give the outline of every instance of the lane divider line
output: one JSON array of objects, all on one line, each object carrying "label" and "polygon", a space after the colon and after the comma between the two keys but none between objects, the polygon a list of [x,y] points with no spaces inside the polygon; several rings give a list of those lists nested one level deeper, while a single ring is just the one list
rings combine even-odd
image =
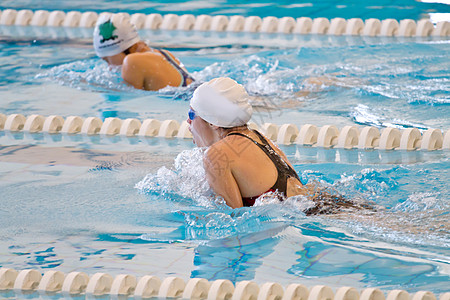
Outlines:
[{"label": "lane divider line", "polygon": [[[422,150],[432,151],[437,150],[450,150],[450,129],[443,133],[440,129],[429,129],[421,132],[416,128],[409,128],[401,130],[391,127],[387,127],[380,130],[376,127],[368,126],[361,128],[349,125],[339,130],[335,125],[325,125],[321,127],[311,124],[304,124],[300,129],[294,124],[287,123],[280,126],[272,123],[265,123],[259,127],[255,122],[250,122],[248,127],[259,130],[269,138],[279,144],[286,145],[294,144],[298,145],[327,148],[348,149],[407,150],[405,151]],[[26,117],[21,114],[12,114],[8,115],[0,114],[0,130],[15,132],[24,131],[30,133],[46,132],[52,134],[74,134],[97,135],[133,137],[133,136],[148,137],[179,138],[188,139],[192,138],[187,121],[180,122],[170,119],[161,121],[154,119],[147,119],[142,122],[134,118],[122,119],[111,117],[103,121],[97,117],[84,118],[77,116],[70,116],[65,119],[61,116],[53,115],[46,117],[35,114]]]},{"label": "lane divider line", "polygon": [[[386,19],[382,20],[371,18],[364,21],[359,18],[352,18],[347,20],[342,18],[335,18],[331,19],[302,17],[295,19],[291,17],[284,17],[278,18],[271,16],[261,18],[257,16],[244,17],[239,15],[229,16],[220,15],[212,16],[202,14],[196,17],[191,14],[180,15],[172,14],[148,14],[136,13],[131,15],[127,13],[118,13],[116,14],[128,19],[139,29],[161,30],[204,31],[252,32],[270,33],[332,35],[374,36],[393,37],[425,37],[429,36],[446,37],[450,35],[450,22],[444,21],[437,22],[435,26],[429,19],[422,19],[417,22],[411,19],[404,19],[399,22],[394,19]],[[76,27],[90,28],[94,27],[98,18],[104,14],[113,15],[109,12],[103,12],[99,14],[91,11],[82,12],[76,11],[70,11],[66,13],[62,11],[52,11],[40,10],[34,11],[27,9],[22,10],[6,9],[0,12],[0,25],[23,26]]]}]

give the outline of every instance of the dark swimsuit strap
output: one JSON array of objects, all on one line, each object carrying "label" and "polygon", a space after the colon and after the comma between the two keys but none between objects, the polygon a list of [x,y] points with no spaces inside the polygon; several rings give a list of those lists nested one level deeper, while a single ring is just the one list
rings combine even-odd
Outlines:
[{"label": "dark swimsuit strap", "polygon": [[185,87],[186,85],[187,87],[187,79],[192,79],[190,80],[194,81],[194,78],[190,76],[188,72],[178,63],[170,56],[166,50],[162,49],[155,49],[160,52],[171,65],[173,65],[174,69],[175,67],[182,77],[182,82],[181,86]]},{"label": "dark swimsuit strap", "polygon": [[232,132],[226,135],[235,135],[242,136],[252,141],[256,145],[271,159],[275,166],[278,172],[277,182],[269,189],[273,191],[279,190],[277,191],[286,195],[287,187],[287,180],[291,177],[293,177],[300,181],[299,177],[295,170],[283,160],[283,159],[271,146],[267,140],[262,134],[255,130],[252,130],[260,139],[262,143],[259,143],[247,135],[237,132]]}]

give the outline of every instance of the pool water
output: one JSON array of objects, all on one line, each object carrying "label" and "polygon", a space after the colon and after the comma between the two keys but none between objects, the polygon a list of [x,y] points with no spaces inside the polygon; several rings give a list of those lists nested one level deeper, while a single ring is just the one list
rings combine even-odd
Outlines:
[{"label": "pool water", "polygon": [[[151,274],[164,278],[169,276],[198,277],[209,279],[252,280],[258,282],[275,281],[284,285],[295,282],[307,285],[325,284],[335,287],[350,285],[359,288],[376,286],[386,290],[400,288],[409,291],[428,290],[438,293],[446,291],[449,278],[448,267],[449,226],[448,222],[449,192],[446,183],[449,176],[448,154],[439,151],[425,154],[403,153],[403,162],[393,152],[377,153],[384,158],[367,158],[364,164],[333,160],[335,150],[283,146],[303,181],[310,182],[315,180],[349,197],[372,201],[383,207],[378,213],[362,212],[328,216],[305,216],[302,212],[304,203],[293,199],[281,204],[269,201],[254,207],[231,210],[212,198],[202,177],[201,150],[192,147],[189,141],[151,138],[149,143],[104,140],[93,141],[86,148],[81,141],[47,141],[41,145],[38,138],[23,137],[24,145],[2,146],[0,159],[2,202],[0,227],[2,266],[20,269],[32,268],[44,271],[55,268],[63,272],[82,271],[91,274],[102,271],[113,275],[124,273],[140,276]],[[352,156],[366,155],[352,149]]]},{"label": "pool water", "polygon": [[[179,57],[200,83],[219,76],[228,76],[242,83],[253,97],[257,112],[252,121],[260,125],[266,122],[272,122],[276,124],[292,123],[298,126],[308,123],[319,125],[333,124],[339,127],[352,124],[402,128],[415,127],[421,129],[436,128],[444,130],[450,128],[450,101],[448,72],[450,63],[447,57],[449,39],[418,39],[375,38],[258,34],[247,34],[184,32],[142,31],[141,35],[153,45],[167,47]],[[148,118],[186,120],[186,103],[194,88],[177,89],[170,88],[157,92],[136,91],[122,83],[118,70],[111,69],[96,57],[91,45],[91,31],[61,28],[50,33],[61,37],[43,38],[39,29],[2,26],[0,30],[6,35],[0,42],[1,53],[0,60],[0,84],[5,87],[0,90],[3,113],[53,114],[108,117],[115,116],[125,119],[131,117],[141,119]],[[320,78],[325,84],[321,87],[307,83],[310,78]]]},{"label": "pool water", "polygon": [[[295,198],[282,203],[268,199],[254,207],[232,210],[213,197],[204,179],[201,163],[202,149],[195,148],[191,140],[176,139],[15,133],[0,131],[0,266],[18,269],[58,270],[63,272],[82,271],[91,274],[97,273],[168,276],[199,277],[208,279],[251,280],[258,282],[301,283],[308,286],[323,284],[331,286],[376,287],[386,290],[403,289],[409,292],[428,290],[437,294],[448,291],[450,255],[449,193],[449,151],[366,151],[310,148],[293,145],[282,147],[304,182],[316,182],[347,197],[375,204],[379,210],[320,216],[305,216],[302,211],[307,203]],[[340,128],[346,125],[449,130],[450,126],[449,43],[449,38],[380,38],[156,31],[142,30],[141,35],[153,45],[170,49],[201,82],[220,76],[229,76],[243,83],[253,98],[256,112],[252,121],[256,123],[335,125]],[[157,92],[135,91],[121,82],[119,70],[111,69],[95,55],[91,45],[92,29],[44,28],[0,26],[0,113],[11,113],[91,117],[147,118],[185,120],[192,88],[168,88]],[[250,7],[228,1],[224,7],[231,13],[233,4],[250,14],[260,12],[265,2]],[[86,1],[64,3],[66,9],[90,8]],[[441,4],[414,3],[414,9],[396,10],[417,12],[424,6],[442,8]],[[318,87],[306,82],[313,77],[325,78],[328,84]],[[1,4],[13,8],[29,5],[27,1],[7,2]],[[166,12],[169,4],[145,4],[147,10],[151,6]],[[139,4],[126,3],[131,13]],[[49,8],[43,0],[39,5]]]}]

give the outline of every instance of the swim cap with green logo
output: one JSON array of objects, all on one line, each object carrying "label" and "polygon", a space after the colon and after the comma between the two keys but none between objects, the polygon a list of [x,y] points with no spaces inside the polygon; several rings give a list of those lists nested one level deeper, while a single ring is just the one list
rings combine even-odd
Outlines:
[{"label": "swim cap with green logo", "polygon": [[112,56],[121,53],[136,43],[140,41],[138,33],[134,25],[130,23],[130,19],[119,15],[102,15],[97,21],[94,31],[93,38],[93,43],[96,54],[100,57]]},{"label": "swim cap with green logo", "polygon": [[212,80],[201,85],[196,89],[190,102],[191,107],[195,110],[196,114],[204,120],[214,125],[221,127],[228,128],[245,125],[250,119],[253,112],[252,107],[249,102],[249,96],[243,86],[230,78],[220,77]]}]

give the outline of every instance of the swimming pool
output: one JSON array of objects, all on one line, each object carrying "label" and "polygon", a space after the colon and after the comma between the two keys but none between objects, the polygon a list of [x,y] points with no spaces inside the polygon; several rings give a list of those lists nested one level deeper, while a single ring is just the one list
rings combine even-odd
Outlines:
[{"label": "swimming pool", "polygon": [[[2,206],[0,210],[1,266],[18,269],[59,270],[65,272],[80,270],[90,274],[100,271],[112,274],[128,273],[140,276],[150,273],[162,277],[173,276],[232,280],[276,281],[285,284],[296,282],[310,286],[322,283],[331,286],[378,287],[384,290],[404,289],[410,292],[429,290],[437,294],[448,291],[449,203],[449,151],[396,151],[321,149],[294,145],[282,146],[304,181],[316,180],[350,197],[364,198],[385,208],[378,214],[306,217],[300,212],[302,204],[291,201],[233,210],[211,200],[201,175],[200,152],[189,139],[134,138],[50,134],[0,131],[1,154],[0,159]],[[449,130],[448,38],[386,38],[283,35],[269,34],[157,31],[143,30],[140,34],[155,45],[168,47],[181,59],[198,80],[203,81],[219,76],[229,76],[243,83],[251,94],[263,101],[254,119],[255,123],[335,125],[339,127],[348,125]],[[0,77],[1,114],[15,113],[91,117],[147,118],[185,120],[190,89],[168,89],[158,92],[135,91],[122,84],[117,72],[107,73],[107,68],[91,50],[90,29],[2,26]],[[306,78],[325,75],[334,82],[318,90],[304,82]],[[292,96],[302,90],[311,91],[307,96]]]}]

